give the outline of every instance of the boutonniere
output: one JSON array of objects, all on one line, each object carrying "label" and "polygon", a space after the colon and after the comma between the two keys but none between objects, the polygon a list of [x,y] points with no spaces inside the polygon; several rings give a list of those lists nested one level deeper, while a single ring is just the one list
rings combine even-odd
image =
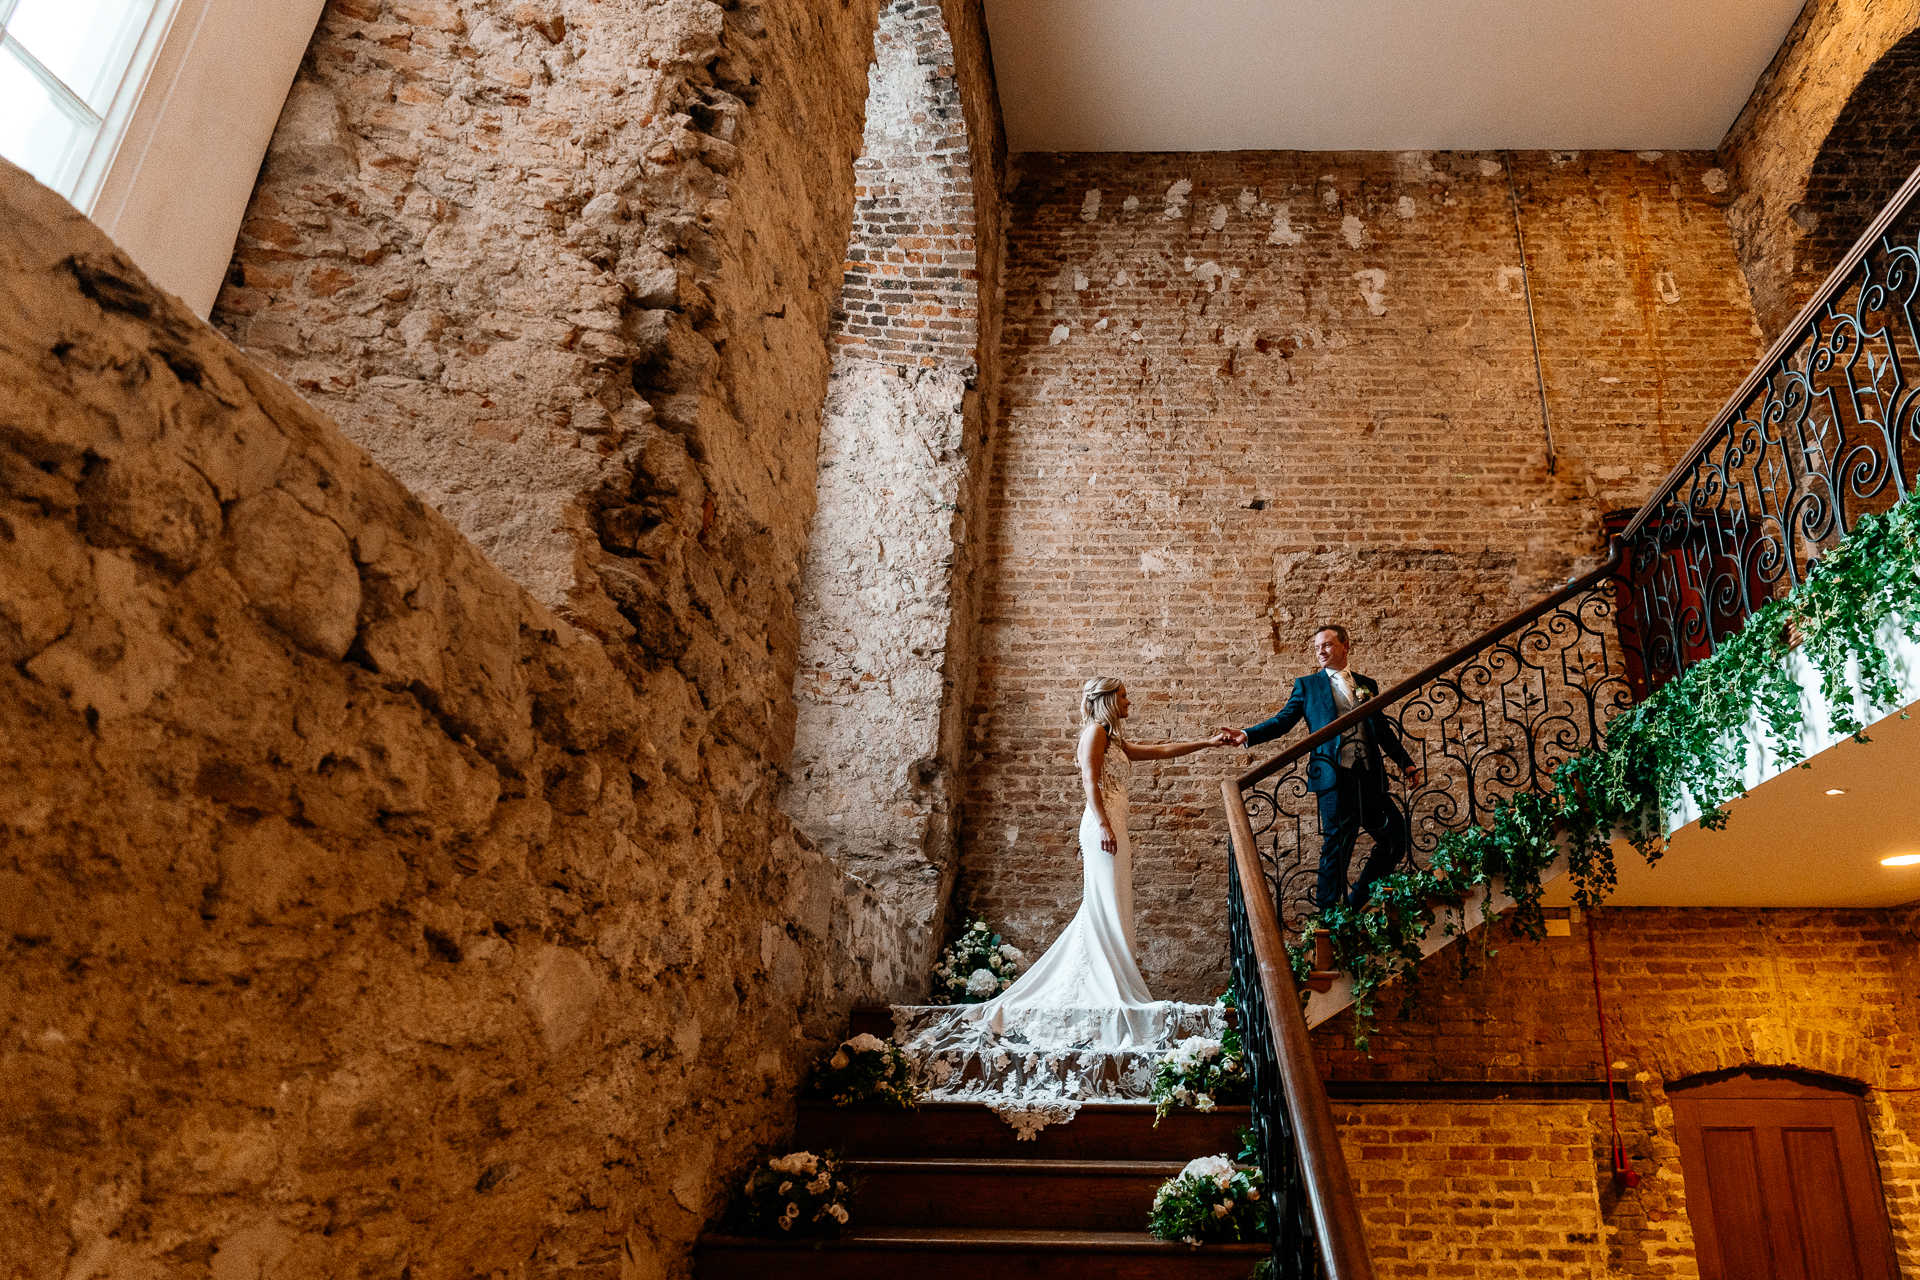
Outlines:
[{"label": "boutonniere", "polygon": [[1352,690],[1352,700],[1356,706],[1374,696],[1373,691],[1365,686],[1360,684],[1357,678],[1352,678],[1349,683]]}]

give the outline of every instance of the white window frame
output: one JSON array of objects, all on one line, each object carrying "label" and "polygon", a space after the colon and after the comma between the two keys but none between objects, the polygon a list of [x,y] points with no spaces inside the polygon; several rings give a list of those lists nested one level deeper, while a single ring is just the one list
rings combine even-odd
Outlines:
[{"label": "white window frame", "polygon": [[0,0],[0,40],[71,118],[94,131],[78,164],[59,176],[54,189],[83,211],[91,212],[145,87],[159,50],[180,7],[179,0],[157,0],[137,34],[122,32],[122,40],[131,46],[125,50],[114,91],[103,112],[95,112],[80,95],[40,62],[39,58],[6,29],[20,0]]}]

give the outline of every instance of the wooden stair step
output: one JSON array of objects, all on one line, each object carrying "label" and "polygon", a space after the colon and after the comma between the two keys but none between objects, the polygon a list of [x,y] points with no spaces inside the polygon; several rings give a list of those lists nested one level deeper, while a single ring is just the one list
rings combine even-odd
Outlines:
[{"label": "wooden stair step", "polygon": [[957,1157],[1026,1160],[1151,1160],[1184,1162],[1201,1155],[1238,1152],[1237,1130],[1251,1123],[1248,1106],[1221,1107],[1212,1112],[1174,1111],[1155,1128],[1152,1105],[1144,1103],[1087,1103],[1069,1123],[1045,1126],[1032,1140],[1020,1141],[1012,1128],[981,1103],[929,1102],[914,1111],[835,1107],[829,1103],[802,1102],[793,1146],[817,1152],[833,1150],[846,1157],[863,1159]]},{"label": "wooden stair step", "polygon": [[770,1240],[712,1235],[701,1236],[695,1255],[694,1274],[701,1280],[761,1280],[790,1276],[822,1280],[872,1280],[876,1267],[908,1267],[916,1280],[978,1280],[982,1277],[1072,1278],[1076,1280],[1154,1280],[1188,1278],[1243,1280],[1270,1247],[1265,1243],[1208,1245],[1197,1248],[1156,1239],[1142,1231],[1035,1230],[1031,1229],[862,1226],[849,1230],[841,1240],[825,1242]]},{"label": "wooden stair step", "polygon": [[1097,1232],[1135,1232],[1145,1227],[1158,1186],[1181,1171],[1183,1161],[1018,1159],[861,1159],[848,1161],[848,1170],[860,1179],[854,1202],[860,1223],[873,1226],[984,1227],[1074,1229]]}]

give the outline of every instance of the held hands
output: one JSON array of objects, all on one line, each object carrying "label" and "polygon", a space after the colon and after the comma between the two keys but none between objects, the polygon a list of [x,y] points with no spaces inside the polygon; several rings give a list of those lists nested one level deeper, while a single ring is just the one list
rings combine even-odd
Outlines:
[{"label": "held hands", "polygon": [[1237,746],[1244,745],[1246,741],[1246,733],[1240,729],[1229,727],[1221,727],[1209,741],[1209,745],[1226,745]]}]

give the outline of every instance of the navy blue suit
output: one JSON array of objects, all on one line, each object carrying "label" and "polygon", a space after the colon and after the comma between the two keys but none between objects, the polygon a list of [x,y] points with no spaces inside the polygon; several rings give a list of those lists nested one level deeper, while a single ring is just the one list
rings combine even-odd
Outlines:
[{"label": "navy blue suit", "polygon": [[[1307,785],[1319,798],[1319,814],[1323,840],[1314,905],[1322,907],[1345,901],[1356,908],[1365,904],[1373,883],[1393,870],[1406,854],[1410,835],[1405,815],[1388,793],[1382,753],[1406,770],[1413,766],[1391,720],[1381,716],[1363,721],[1365,735],[1351,768],[1338,765],[1342,742],[1336,738],[1316,746],[1308,761]],[[1248,746],[1281,738],[1304,718],[1311,733],[1331,723],[1340,713],[1329,674],[1324,669],[1296,679],[1288,701],[1278,713],[1246,730]],[[1375,845],[1350,896],[1347,891],[1347,872],[1358,835],[1363,828]],[[1377,696],[1378,684],[1369,677],[1350,672],[1356,685]]]}]

